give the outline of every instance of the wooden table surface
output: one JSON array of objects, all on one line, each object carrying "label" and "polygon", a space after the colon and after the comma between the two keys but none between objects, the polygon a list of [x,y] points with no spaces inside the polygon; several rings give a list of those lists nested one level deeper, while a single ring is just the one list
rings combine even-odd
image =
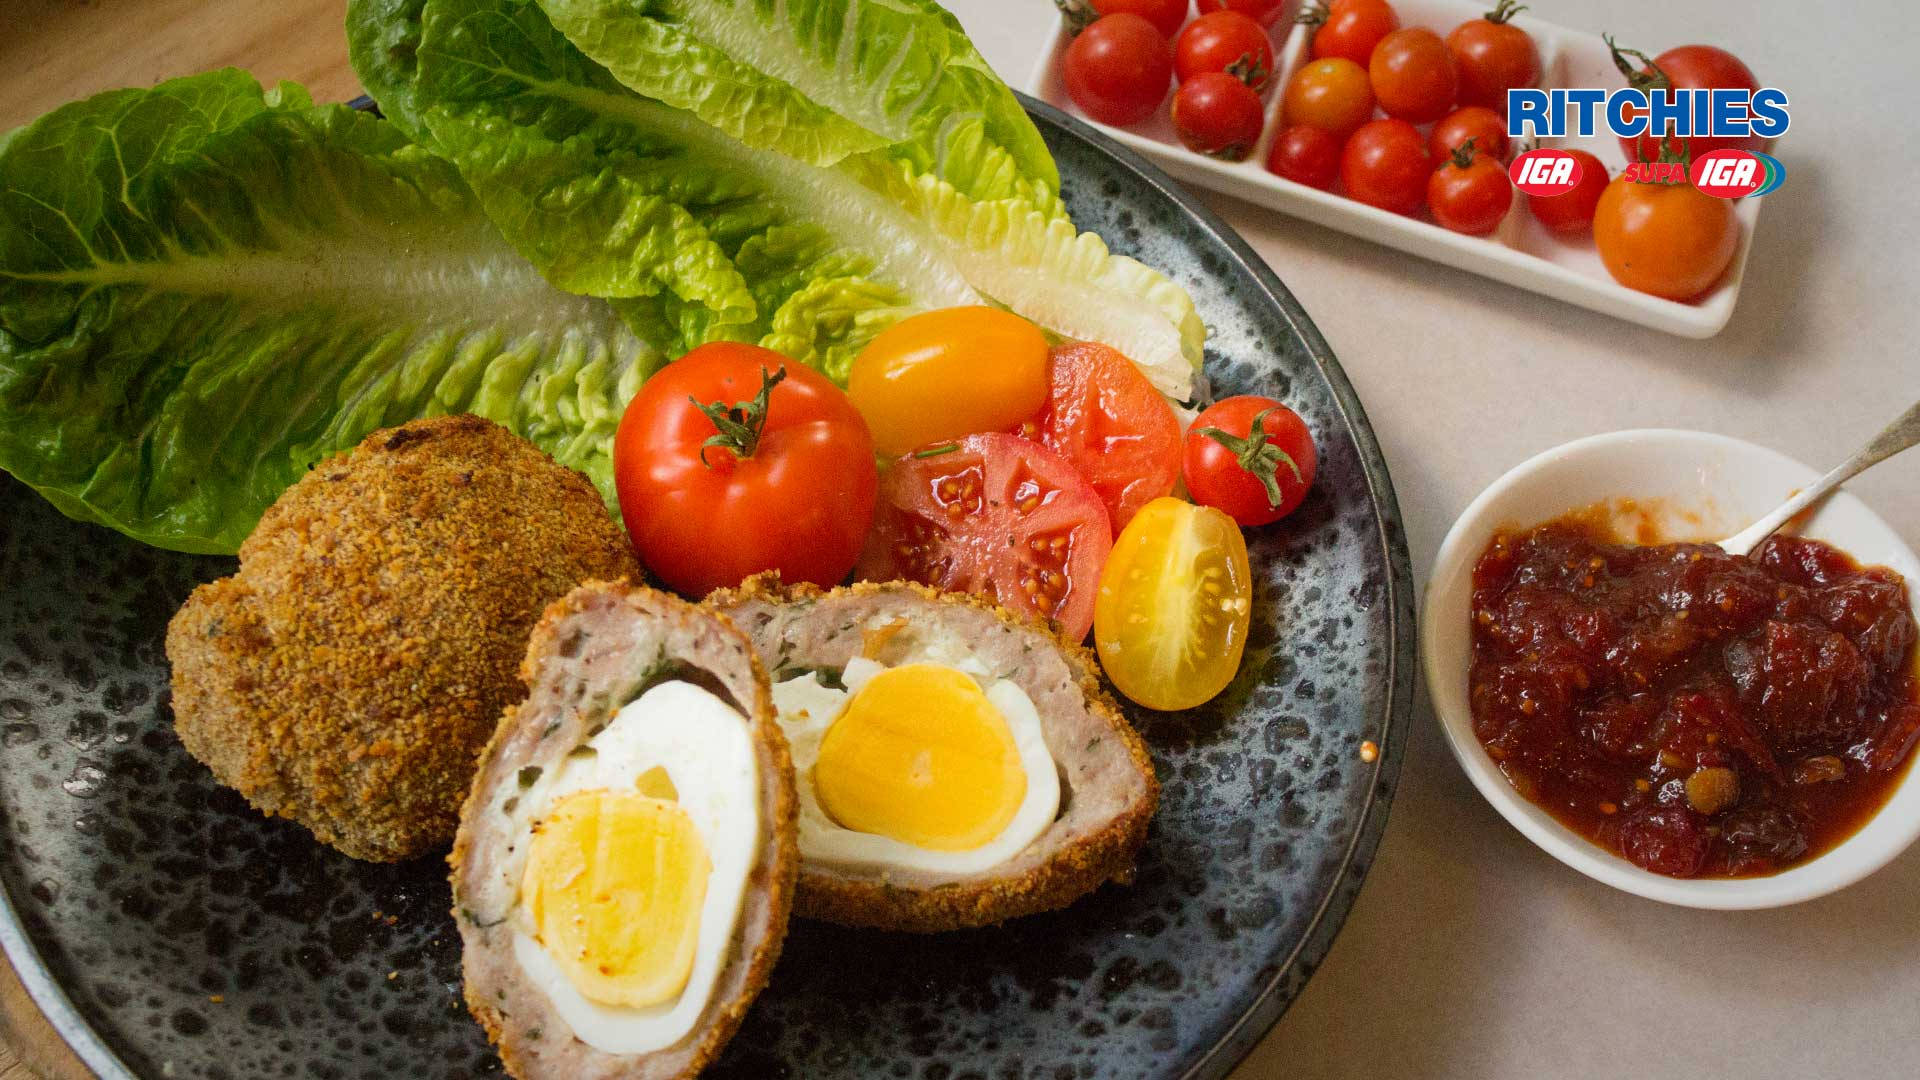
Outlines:
[{"label": "wooden table surface", "polygon": [[[345,101],[361,93],[347,60],[343,27],[346,0],[0,0],[0,133],[9,130],[67,102],[106,89],[153,84],[164,79],[227,66],[246,68],[264,82],[292,80],[305,84],[319,101]],[[67,1080],[91,1075],[47,1024],[9,967],[0,962],[0,1080]]]}]

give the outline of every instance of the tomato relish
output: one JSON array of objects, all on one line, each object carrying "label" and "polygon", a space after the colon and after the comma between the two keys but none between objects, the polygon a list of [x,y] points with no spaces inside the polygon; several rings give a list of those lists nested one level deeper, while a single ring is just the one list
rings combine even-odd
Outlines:
[{"label": "tomato relish", "polygon": [[1886,568],[1862,568],[1837,549],[1815,540],[1775,535],[1749,557],[1735,557],[1710,544],[1626,544],[1612,529],[1602,506],[1524,531],[1497,535],[1475,566],[1470,689],[1475,733],[1518,792],[1583,836],[1649,870],[1677,877],[1766,875],[1822,853],[1854,834],[1881,808],[1907,769],[1920,724],[1915,622],[1904,579]]}]

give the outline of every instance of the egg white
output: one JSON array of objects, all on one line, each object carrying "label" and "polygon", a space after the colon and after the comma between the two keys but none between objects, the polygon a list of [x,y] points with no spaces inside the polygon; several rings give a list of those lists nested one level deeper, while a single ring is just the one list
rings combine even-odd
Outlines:
[{"label": "egg white", "polygon": [[582,996],[534,934],[530,917],[518,907],[513,952],[524,974],[543,991],[577,1037],[605,1053],[644,1054],[673,1045],[694,1029],[726,964],[761,841],[759,772],[748,722],[741,713],[705,689],[683,681],[667,681],[653,687],[627,705],[582,750],[566,755],[527,795],[529,820],[538,820],[557,799],[574,792],[597,789],[633,791],[639,775],[658,765],[668,774],[709,855],[711,869],[700,917],[694,962],[687,982],[675,1000],[644,1008],[607,1005]]},{"label": "egg white", "polygon": [[813,771],[823,738],[856,692],[887,666],[865,658],[851,659],[840,676],[846,690],[825,686],[811,672],[773,686],[773,702],[794,759],[800,808],[796,830],[801,859],[829,868],[869,873],[906,869],[958,876],[982,872],[1008,861],[1034,841],[1054,819],[1059,807],[1060,783],[1056,765],[1047,749],[1037,711],[1024,691],[1012,681],[988,678],[984,667],[971,657],[947,659],[929,650],[899,663],[933,663],[959,670],[980,682],[987,697],[1008,725],[1027,783],[1025,797],[1012,819],[993,839],[977,848],[961,851],[936,850],[839,826],[821,807],[813,782]]}]

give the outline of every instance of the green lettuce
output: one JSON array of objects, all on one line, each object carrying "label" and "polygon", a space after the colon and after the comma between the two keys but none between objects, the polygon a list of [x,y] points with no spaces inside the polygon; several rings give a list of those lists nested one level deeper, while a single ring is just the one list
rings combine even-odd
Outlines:
[{"label": "green lettuce", "polygon": [[803,4],[784,0],[539,0],[541,7],[574,43],[628,87],[648,97],[685,109],[742,142],[822,167],[877,150],[947,181],[970,200],[1024,197],[1051,215],[1057,212],[1058,172],[1040,136],[1013,93],[994,74],[949,13],[930,0],[823,0]]},{"label": "green lettuce", "polygon": [[[854,179],[741,143],[692,114],[634,94],[578,51],[530,0],[358,0],[349,8],[349,50],[364,84],[390,117],[424,146],[455,164],[509,241],[557,284],[571,291],[628,298],[621,311],[650,339],[664,332],[680,351],[716,339],[760,341],[839,378],[870,336],[911,310],[982,302],[926,223],[911,219]],[[671,237],[653,235],[632,223],[670,217],[677,223]]]},{"label": "green lettuce", "polygon": [[98,522],[157,546],[197,552],[233,552],[274,499],[316,461],[357,442],[370,430],[416,417],[468,410],[498,420],[590,476],[611,498],[610,443],[623,406],[664,353],[635,332],[614,301],[564,293],[506,244],[454,167],[407,142],[399,128],[340,106],[317,107],[291,85],[267,92],[243,72],[223,71],[105,94],[58,109],[0,141],[0,465],[76,518]]},{"label": "green lettuce", "polygon": [[[1190,397],[1205,331],[1185,292],[1134,260],[1112,255],[1096,235],[1078,233],[1059,208],[1053,162],[1012,94],[987,71],[948,14],[920,0],[768,5],[544,3],[564,20],[558,27],[534,0],[354,0],[349,12],[350,52],[363,81],[390,116],[423,145],[455,163],[510,241],[555,282],[574,291],[633,299],[623,310],[650,337],[669,332],[682,348],[723,337],[758,341],[838,377],[873,333],[911,311],[987,300],[1022,314],[1061,336],[1104,341],[1127,353],[1172,398]],[[662,214],[665,202],[685,212],[685,223],[670,246],[624,224]],[[677,281],[711,286],[700,295],[666,281],[652,293],[637,284],[661,267],[663,246],[689,267]],[[882,38],[895,44],[867,55],[856,44]],[[944,61],[933,70],[920,63],[923,49]]]}]

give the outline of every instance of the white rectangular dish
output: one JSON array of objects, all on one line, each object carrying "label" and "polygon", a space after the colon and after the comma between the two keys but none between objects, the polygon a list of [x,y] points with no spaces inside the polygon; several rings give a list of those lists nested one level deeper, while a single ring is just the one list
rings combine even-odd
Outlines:
[{"label": "white rectangular dish", "polygon": [[[1154,117],[1129,129],[1094,122],[1074,106],[1060,77],[1060,60],[1071,38],[1061,18],[1028,83],[1027,91],[1083,120],[1155,162],[1174,177],[1412,254],[1648,327],[1687,338],[1708,338],[1723,330],[1735,308],[1761,200],[1741,199],[1734,207],[1742,231],[1738,249],[1720,284],[1695,302],[1680,303],[1637,292],[1616,283],[1605,270],[1588,234],[1565,240],[1540,226],[1524,208],[1526,195],[1516,192],[1513,209],[1491,235],[1470,236],[1446,230],[1425,216],[1400,215],[1282,178],[1264,168],[1270,143],[1280,129],[1280,101],[1285,83],[1308,58],[1312,27],[1292,24],[1298,3],[1289,3],[1272,30],[1287,35],[1276,43],[1276,74],[1264,92],[1268,119],[1255,150],[1242,162],[1223,161],[1190,151],[1179,143],[1165,102]],[[1541,53],[1543,87],[1617,87],[1625,84],[1599,34],[1574,31],[1521,14],[1513,21],[1533,36]],[[1395,0],[1403,26],[1423,26],[1443,35],[1465,20],[1481,17],[1492,5],[1489,0]],[[1575,146],[1594,154],[1615,174],[1627,163],[1617,139],[1609,135],[1589,138],[1540,138],[1539,146]],[[1649,54],[1666,45],[1647,43]]]}]

